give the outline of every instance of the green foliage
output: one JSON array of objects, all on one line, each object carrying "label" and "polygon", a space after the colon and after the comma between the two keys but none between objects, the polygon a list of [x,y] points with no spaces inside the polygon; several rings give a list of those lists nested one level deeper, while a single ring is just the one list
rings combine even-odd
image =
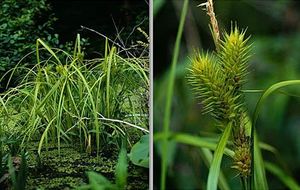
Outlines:
[{"label": "green foliage", "polygon": [[[248,75],[247,71],[241,74],[242,69],[233,69],[237,72],[228,72],[232,75],[239,72],[241,78],[228,77],[228,85],[232,84],[232,89],[237,88],[237,94],[243,94],[239,99],[243,107],[247,106],[244,112],[244,119],[239,123],[244,123],[245,129],[239,131],[242,135],[240,139],[234,140],[238,131],[233,131],[232,138],[229,139],[224,152],[230,158],[224,157],[223,171],[228,181],[229,189],[272,189],[281,188],[296,189],[300,187],[293,178],[299,171],[299,145],[297,135],[297,129],[299,118],[298,99],[299,89],[294,86],[288,87],[284,90],[280,89],[278,94],[266,97],[260,93],[270,93],[268,87],[276,81],[296,79],[300,77],[298,64],[299,56],[298,50],[299,43],[297,31],[293,29],[276,31],[274,36],[273,26],[279,24],[288,25],[288,19],[280,16],[282,12],[278,14],[272,3],[268,3],[269,10],[264,9],[259,5],[253,6],[243,2],[214,1],[216,5],[216,9],[221,12],[216,14],[220,19],[221,26],[226,26],[231,19],[238,19],[240,24],[251,26],[248,31],[255,34],[253,40],[253,58],[249,60],[252,72]],[[168,148],[167,155],[172,164],[168,171],[168,181],[166,188],[171,187],[175,189],[205,189],[207,173],[205,165],[210,167],[210,163],[206,164],[207,159],[202,150],[208,148],[210,152],[215,152],[220,136],[213,127],[215,124],[208,115],[199,115],[205,105],[202,98],[199,107],[185,82],[185,77],[191,75],[187,67],[191,68],[190,61],[186,58],[182,58],[176,68],[174,93],[172,97],[172,116],[169,121],[174,132],[165,133],[161,132],[155,134],[154,139],[157,146],[165,138],[175,146]],[[206,47],[213,44],[208,42],[209,30],[205,30],[207,23],[203,13],[191,2],[190,11],[194,14],[190,14],[188,29],[184,39],[186,43],[181,45],[180,52],[183,56],[195,46]],[[155,79],[154,100],[154,131],[160,131],[164,114],[161,105],[169,98],[163,93],[168,83],[171,68],[163,75],[157,74]],[[228,168],[230,162],[234,162],[234,166],[239,164],[236,160],[249,154],[249,146],[239,146],[235,144],[246,145],[250,142],[255,152],[251,158],[253,165],[251,176],[256,178],[256,183],[249,187],[244,177],[237,178],[236,171]],[[174,8],[168,4],[157,14],[156,25],[161,26],[170,21],[170,9],[179,14],[182,8],[178,9],[180,4],[176,2]],[[222,70],[220,58],[221,47],[216,53],[201,53],[203,59],[208,54],[216,64]],[[158,50],[165,49],[163,56],[159,56],[158,60],[165,60],[173,55],[170,50],[172,43],[168,43],[165,47]],[[298,3],[280,3],[281,11],[286,12],[296,9]],[[266,139],[274,148],[258,140]],[[255,133],[258,137],[254,143],[251,137]],[[174,28],[178,23],[175,17],[172,21]],[[164,156],[157,147],[157,156]],[[243,39],[248,41],[244,31],[238,32],[244,35]],[[218,185],[221,190],[221,170]],[[267,162],[274,162],[275,159],[281,161],[271,165]],[[283,81],[289,84],[297,85],[293,81]],[[219,47],[224,43],[226,35],[222,35],[223,39]],[[245,61],[244,70],[248,67],[247,61]],[[275,19],[272,17],[275,13],[279,17]],[[264,15],[263,21],[267,20],[272,22],[260,22]],[[250,130],[256,125],[257,131]],[[249,18],[249,13],[253,13],[253,17]],[[254,117],[250,117],[255,108]],[[259,105],[256,103],[260,97]],[[172,36],[166,39],[172,40]],[[285,149],[288,143],[289,149]],[[172,151],[178,153],[172,155]],[[159,31],[165,30],[160,27]],[[244,56],[245,60],[250,57]],[[158,4],[163,1],[156,1]],[[199,34],[200,39],[196,40]],[[196,59],[197,55],[191,58]],[[261,27],[256,24],[261,23]],[[240,156],[235,156],[236,152]],[[241,186],[241,180],[244,186]],[[272,178],[269,174],[273,174]],[[277,86],[282,84],[275,84]]]},{"label": "green foliage", "polygon": [[83,190],[121,190],[126,189],[127,177],[128,173],[127,172],[127,167],[128,167],[127,163],[127,159],[126,150],[122,148],[119,154],[118,162],[116,167],[115,174],[115,179],[116,177],[115,183],[113,183],[107,179],[107,178],[100,174],[95,172],[87,172],[89,183],[88,185],[84,185],[76,189]]},{"label": "green foliage", "polygon": [[[207,167],[210,167],[211,163],[213,159],[213,154],[210,150],[205,148],[201,148],[201,157],[204,161],[204,162]],[[222,171],[221,169],[219,177],[218,186],[220,189],[221,190],[230,190],[229,184],[228,183],[226,179],[226,177]]]},{"label": "green foliage", "polygon": [[[80,141],[81,147],[91,153],[95,151],[99,153],[101,146],[109,142],[117,144],[118,140],[126,137],[130,138],[129,133],[141,134],[139,130],[147,132],[147,120],[142,116],[148,112],[147,103],[145,106],[145,98],[147,98],[149,82],[148,75],[148,70],[145,66],[148,59],[144,58],[123,58],[119,56],[115,47],[110,48],[106,43],[106,48],[105,57],[91,60],[85,60],[80,43],[80,36],[78,36],[76,42],[73,56],[62,50],[51,48],[43,41],[38,38],[36,49],[37,65],[30,69],[17,65],[12,72],[9,79],[20,70],[25,70],[26,74],[21,77],[21,84],[14,88],[12,88],[2,94],[3,104],[0,110],[5,113],[4,107],[9,109],[8,116],[14,113],[19,115],[20,119],[15,122],[13,127],[22,139],[23,148],[30,140],[39,140],[39,145],[38,152],[40,153],[44,144],[47,147],[48,142],[56,142],[59,150],[60,148],[61,140],[70,143]],[[6,123],[13,119],[13,117],[9,117],[0,122]],[[41,54],[49,57],[44,59]]]},{"label": "green foliage", "polygon": [[[118,162],[116,168],[115,174],[116,180],[116,184],[119,190],[120,189],[125,189],[127,182],[127,174],[128,176],[127,167],[128,167],[127,160],[127,154],[126,149],[122,148],[119,154]],[[148,156],[149,158],[149,155]]]},{"label": "green foliage", "polygon": [[276,165],[272,163],[268,162],[265,163],[265,168],[270,171],[273,175],[278,176],[278,177],[286,186],[287,187],[292,190],[300,190],[300,187],[294,179],[284,171]]},{"label": "green foliage", "polygon": [[254,131],[253,142],[253,152],[252,150],[253,158],[253,170],[251,178],[252,179],[251,184],[253,188],[253,189],[257,190],[261,189],[262,190],[268,190],[268,185],[266,177],[265,169],[264,165],[264,161],[263,159],[261,150],[258,144],[259,144],[259,142],[257,134]]},{"label": "green foliage", "polygon": [[217,189],[217,187],[220,171],[221,163],[222,159],[225,149],[226,145],[231,133],[232,128],[232,124],[230,122],[226,127],[223,133],[217,146],[214,155],[209,171],[207,185],[207,190],[213,190]]},{"label": "green foliage", "polygon": [[133,146],[130,152],[129,157],[130,161],[134,164],[138,166],[145,167],[145,168],[149,168],[149,134],[142,136],[140,140]]},{"label": "green foliage", "polygon": [[[8,166],[9,176],[12,182],[12,189],[17,190],[25,190],[26,185],[26,181],[28,170],[26,155],[25,151],[22,151],[21,155],[21,159],[20,157],[11,157],[11,155],[8,156]],[[14,163],[13,160],[16,160]],[[13,166],[16,165],[18,166]],[[20,158],[20,162],[19,160]]]},{"label": "green foliage", "polygon": [[[58,34],[51,34],[51,27],[56,18],[50,13],[51,9],[48,3],[44,0],[27,0],[22,2],[13,0],[2,0],[0,6],[0,31],[1,29],[0,38],[0,71],[2,74],[6,71],[15,66],[22,57],[28,53],[34,50],[35,46],[34,43],[37,38],[45,38],[54,45],[58,45]],[[30,59],[29,62],[34,60]]]},{"label": "green foliage", "polygon": [[[186,15],[187,15],[188,7],[189,0],[185,0],[183,3],[183,7],[180,18],[180,22],[178,28],[175,44],[173,52],[172,63],[171,71],[169,77],[167,89],[167,97],[164,109],[165,113],[163,123],[163,130],[166,135],[168,135],[170,126],[171,110],[171,102],[172,102],[174,86],[176,66],[178,61],[180,46]],[[165,190],[166,187],[165,182],[166,184],[167,164],[167,159],[168,143],[167,139],[164,139],[163,143],[162,158],[161,163],[162,167],[161,174],[161,190]]]},{"label": "green foliage", "polygon": [[77,188],[79,189],[98,190],[113,189],[114,187],[110,181],[100,174],[99,174],[95,172],[89,172],[87,173],[89,181],[89,185],[84,186],[82,187]]},{"label": "green foliage", "polygon": [[[263,161],[262,154],[260,149],[258,146],[258,138],[256,132],[256,125],[258,117],[260,110],[262,107],[265,100],[273,93],[277,90],[281,88],[294,85],[298,85],[300,84],[300,80],[291,80],[289,81],[285,81],[279,82],[273,85],[272,85],[267,89],[264,92],[261,96],[255,108],[253,119],[253,127],[252,131],[254,132],[253,152],[254,156],[254,174],[253,179],[254,187],[258,187],[264,189],[268,189],[267,179],[266,178],[265,171],[265,167]],[[275,169],[275,174],[279,171]],[[271,170],[271,172],[274,172],[274,170]]]}]

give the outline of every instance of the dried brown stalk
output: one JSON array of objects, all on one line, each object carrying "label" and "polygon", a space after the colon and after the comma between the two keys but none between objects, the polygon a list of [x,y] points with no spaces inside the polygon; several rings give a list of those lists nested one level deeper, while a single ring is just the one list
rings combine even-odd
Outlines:
[{"label": "dried brown stalk", "polygon": [[200,7],[205,7],[205,9],[210,18],[211,24],[210,28],[211,30],[214,41],[217,51],[219,50],[220,33],[219,30],[218,24],[214,11],[213,4],[213,0],[207,0],[208,1],[197,6]]}]

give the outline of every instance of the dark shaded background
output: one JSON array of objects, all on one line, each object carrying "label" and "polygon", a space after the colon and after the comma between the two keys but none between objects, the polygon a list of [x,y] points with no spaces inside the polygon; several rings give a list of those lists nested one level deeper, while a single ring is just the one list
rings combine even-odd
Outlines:
[{"label": "dark shaded background", "polygon": [[[249,76],[245,89],[265,89],[271,85],[284,80],[295,79],[300,79],[300,1],[284,0],[215,0],[215,9],[220,29],[229,31],[232,21],[238,23],[239,28],[247,28],[246,36],[252,35],[249,42],[253,43],[252,56],[249,65]],[[192,93],[191,89],[186,80],[189,61],[188,57],[193,55],[194,50],[209,51],[214,50],[214,44],[208,27],[209,19],[205,12],[196,6],[206,1],[191,0],[184,30],[176,74],[175,86],[172,104],[172,111],[171,130],[173,131],[206,136],[218,132],[210,117],[201,113],[201,106]],[[258,120],[258,132],[261,140],[275,147],[279,151],[277,156],[264,151],[264,158],[275,163],[300,182],[300,101],[298,97],[292,97],[277,93],[271,96],[264,105]],[[154,0],[154,53],[154,131],[161,131],[164,114],[166,81],[171,62],[173,49],[178,28],[180,12],[182,8],[183,0]],[[167,188],[184,189],[200,189],[205,187],[208,171],[203,162],[198,149],[173,143],[169,148],[169,165],[167,183]],[[154,181],[155,187],[159,188],[160,166],[160,153],[159,144],[155,144],[155,150]],[[246,104],[251,116],[260,94],[246,94]],[[228,167],[224,171],[229,182],[234,187],[239,187],[239,181],[235,173]],[[267,173],[270,189],[285,189],[278,179]],[[296,86],[284,90],[290,93],[300,95],[300,86]],[[231,166],[226,159],[222,166]]]},{"label": "dark shaded background", "polygon": [[[217,0],[215,4],[215,9],[219,23],[221,29],[229,30],[231,21],[237,22],[240,28],[247,28],[248,34],[255,36],[253,38],[267,36],[269,37],[295,33],[299,31],[300,23],[300,2],[296,0]],[[154,18],[154,47],[154,62],[159,63],[154,65],[155,77],[163,73],[166,69],[171,60],[172,47],[175,41],[179,22],[178,18],[180,14],[181,0],[170,0],[162,5]],[[195,48],[203,47],[205,49],[213,49],[214,45],[208,27],[209,19],[205,12],[198,8],[196,6],[205,1],[196,0],[194,1],[190,1],[190,10],[187,17],[184,33],[183,46],[183,52]],[[163,1],[161,0],[153,0],[156,1]]]},{"label": "dark shaded background", "polygon": [[60,35],[59,40],[63,43],[73,41],[75,40],[77,32],[81,34],[83,38],[88,38],[90,45],[87,52],[89,52],[88,57],[95,57],[104,47],[105,39],[94,33],[86,30],[81,30],[81,25],[97,31],[106,36],[119,43],[121,42],[116,38],[118,33],[120,34],[120,38],[123,40],[126,47],[131,45],[131,43],[138,41],[136,40],[144,39],[140,33],[136,31],[130,35],[135,26],[140,26],[147,34],[149,29],[149,9],[148,0],[54,0],[49,2],[51,5],[54,13],[58,20],[54,23],[54,31]]}]

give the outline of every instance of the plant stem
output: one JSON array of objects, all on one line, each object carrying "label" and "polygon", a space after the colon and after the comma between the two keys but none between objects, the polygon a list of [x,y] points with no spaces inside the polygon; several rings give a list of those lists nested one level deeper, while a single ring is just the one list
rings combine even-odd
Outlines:
[{"label": "plant stem", "polygon": [[251,190],[247,187],[249,187],[248,178],[246,177],[241,177],[241,179],[242,185],[244,190]]},{"label": "plant stem", "polygon": [[180,45],[180,43],[183,31],[185,19],[187,13],[189,0],[185,0],[183,4],[183,8],[181,14],[180,21],[179,25],[174,49],[173,54],[171,69],[169,77],[169,83],[167,88],[167,92],[165,109],[165,113],[163,125],[163,131],[166,135],[162,142],[163,142],[162,147],[161,171],[161,190],[165,190],[166,180],[167,166],[167,162],[168,142],[166,137],[167,137],[169,132],[169,128],[171,116],[171,106],[173,94],[175,75],[176,67],[178,60]]}]

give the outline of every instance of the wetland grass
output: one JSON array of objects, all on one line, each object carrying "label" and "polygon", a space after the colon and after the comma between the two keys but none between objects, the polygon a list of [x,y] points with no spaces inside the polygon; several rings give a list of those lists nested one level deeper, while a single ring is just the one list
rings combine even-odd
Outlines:
[{"label": "wetland grass", "polygon": [[[45,41],[38,39],[36,45],[36,51],[28,54],[12,69],[1,79],[8,77],[7,90],[0,95],[1,131],[0,137],[15,136],[19,139],[17,148],[17,152],[30,149],[35,149],[38,159],[43,162],[43,152],[49,152],[53,146],[57,149],[59,159],[64,159],[62,149],[66,144],[79,151],[100,159],[99,155],[110,147],[116,147],[117,152],[125,141],[129,150],[137,142],[142,135],[149,133],[148,126],[148,107],[147,103],[150,82],[148,76],[149,68],[148,57],[121,57],[116,47],[110,46],[108,40],[106,40],[104,57],[92,59],[85,59],[81,44],[80,35],[77,36],[72,54],[61,49],[49,47]],[[27,64],[22,62],[29,56],[36,55],[36,64]],[[10,83],[17,74],[18,85],[11,87]],[[118,184],[124,186],[124,182],[118,180]],[[4,144],[1,149],[8,146]]]}]

